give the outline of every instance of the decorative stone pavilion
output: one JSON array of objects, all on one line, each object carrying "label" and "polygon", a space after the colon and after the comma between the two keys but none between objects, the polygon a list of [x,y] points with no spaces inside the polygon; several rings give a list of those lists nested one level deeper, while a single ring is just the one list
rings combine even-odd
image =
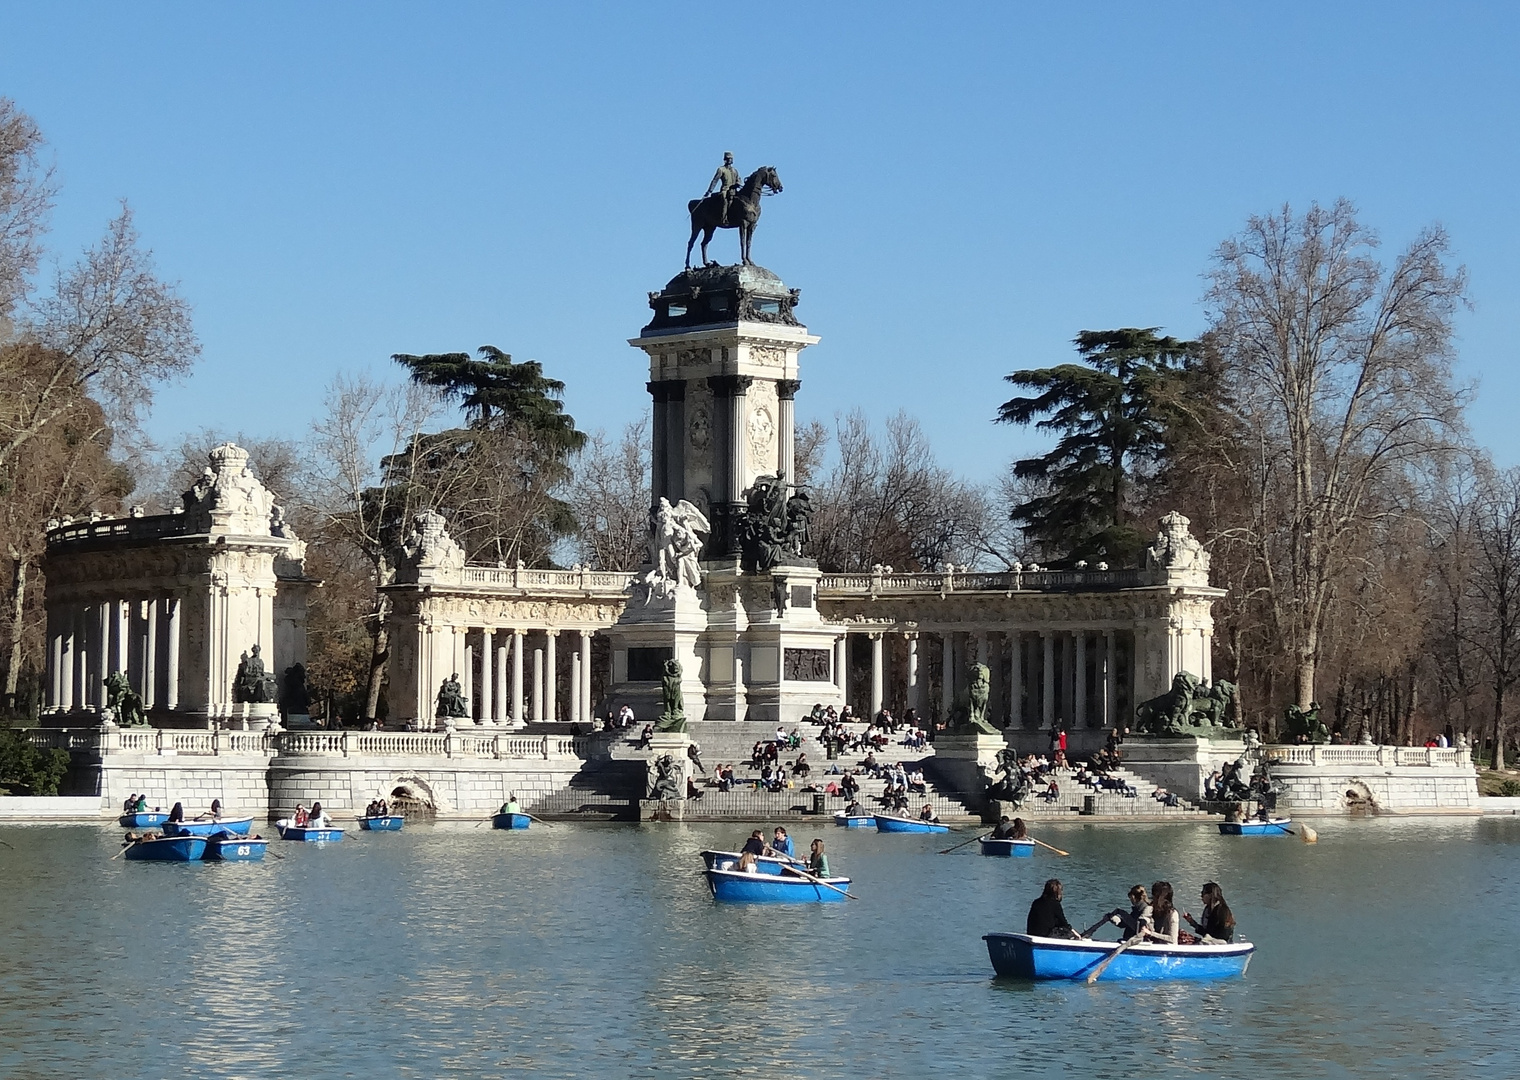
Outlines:
[{"label": "decorative stone pavilion", "polygon": [[276,706],[233,702],[233,684],[243,657],[258,647],[267,670],[283,688],[286,669],[305,662],[307,597],[317,583],[304,574],[304,544],[285,523],[272,494],[250,471],[247,452],[230,442],[211,450],[208,467],[174,513],[58,522],[49,529],[45,564],[48,631],[46,705],[51,723],[75,723],[81,713],[99,717],[107,704],[106,678],[114,672],[124,673],[153,724],[162,727],[268,723]]}]

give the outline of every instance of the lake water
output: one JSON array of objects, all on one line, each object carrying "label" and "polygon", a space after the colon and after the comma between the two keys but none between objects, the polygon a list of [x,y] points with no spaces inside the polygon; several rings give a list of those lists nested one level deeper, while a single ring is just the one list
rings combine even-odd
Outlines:
[{"label": "lake water", "polygon": [[[402,834],[350,834],[338,847],[274,843],[264,864],[161,864],[112,861],[120,831],[92,826],[0,827],[5,926],[0,958],[0,1075],[8,1077],[707,1077],[733,1072],[752,1077],[1452,1077],[1520,1075],[1520,988],[1511,915],[1520,889],[1520,819],[1327,822],[1319,840],[1221,838],[1211,826],[1049,826],[1039,835],[1073,854],[1008,860],[934,853],[959,838],[808,828],[794,837],[825,836],[835,872],[853,876],[860,902],[792,908],[715,906],[697,872],[702,847],[735,847],[747,830],[730,825],[559,825],[509,833],[463,825],[409,826]],[[1198,885],[1220,880],[1246,937],[1260,947],[1246,978],[1213,984],[1027,984],[993,979],[981,934],[1022,928],[1029,903],[1051,875],[1064,879],[1068,916],[1085,925],[1122,901],[1129,884],[1168,877],[1195,914]]]}]

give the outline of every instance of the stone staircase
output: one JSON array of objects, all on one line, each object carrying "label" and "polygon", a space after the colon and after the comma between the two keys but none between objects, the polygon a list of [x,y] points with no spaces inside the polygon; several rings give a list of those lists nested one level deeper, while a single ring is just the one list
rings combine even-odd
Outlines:
[{"label": "stone staircase", "polygon": [[1206,820],[1213,815],[1185,801],[1176,806],[1168,806],[1154,797],[1155,785],[1132,772],[1122,769],[1111,771],[1111,775],[1128,784],[1137,794],[1133,797],[1110,790],[1095,790],[1077,782],[1075,769],[1064,768],[1055,770],[1049,777],[1056,780],[1060,793],[1058,799],[1047,801],[1037,795],[1028,800],[1016,813],[1027,820],[1059,820],[1087,814],[1087,799],[1093,799],[1091,816],[1109,818],[1159,820]]},{"label": "stone staircase", "polygon": [[[803,740],[797,750],[782,750],[781,760],[789,767],[799,754],[805,754],[812,771],[806,780],[791,778],[792,788],[779,792],[756,790],[749,781],[759,780],[759,770],[749,767],[754,743],[775,739],[775,724],[751,722],[706,721],[688,723],[688,734],[699,747],[702,763],[709,777],[719,763],[733,765],[737,785],[727,793],[705,785],[702,773],[695,775],[703,797],[686,808],[686,820],[710,819],[756,821],[815,818],[842,810],[848,801],[840,796],[802,790],[811,784],[821,788],[839,777],[827,771],[837,765],[840,776],[847,769],[857,771],[865,753],[847,751],[832,761],[818,738],[821,729],[813,724],[782,725],[787,733],[796,730]],[[914,816],[926,801],[945,822],[980,821],[957,796],[936,787],[932,778],[932,747],[913,749],[894,742],[875,754],[881,764],[902,763],[907,770],[922,766],[926,775],[926,793],[910,795]],[[642,724],[617,733],[610,752],[613,761],[644,760],[648,752],[635,749]],[[874,812],[884,782],[861,776],[861,805]],[[848,726],[856,734],[862,733],[868,725],[861,723]]]}]

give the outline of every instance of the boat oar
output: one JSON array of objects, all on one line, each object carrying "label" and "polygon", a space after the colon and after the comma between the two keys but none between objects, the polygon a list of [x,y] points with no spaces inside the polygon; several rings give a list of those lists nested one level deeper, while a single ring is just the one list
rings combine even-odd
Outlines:
[{"label": "boat oar", "polygon": [[824,886],[840,893],[850,900],[856,900],[860,899],[853,894],[807,872],[793,865],[786,865],[785,869],[798,875],[815,884]]},{"label": "boat oar", "polygon": [[941,854],[946,854],[957,850],[977,841],[987,838],[992,834],[989,833],[974,837],[972,839],[956,845],[950,848],[944,849],[939,852]]},{"label": "boat oar", "polygon": [[1069,852],[1062,850],[1037,839],[1033,837],[1027,837],[1027,839],[1040,846],[1052,851],[1058,855],[1069,857]]},{"label": "boat oar", "polygon": [[1081,933],[1080,938],[1090,938],[1094,932],[1105,924],[1110,922],[1112,918],[1112,914],[1105,916],[1086,930]]},{"label": "boat oar", "polygon": [[1275,828],[1277,828],[1290,835],[1299,835],[1293,830],[1288,828],[1284,825],[1277,822],[1267,822]]},{"label": "boat oar", "polygon": [[530,818],[530,820],[538,822],[545,825],[547,827],[553,827],[553,823],[548,822],[525,811],[517,811]]},{"label": "boat oar", "polygon": [[1138,938],[1131,938],[1121,942],[1087,977],[1085,982],[1089,985],[1095,983],[1102,973],[1112,961],[1132,944],[1137,943]]}]

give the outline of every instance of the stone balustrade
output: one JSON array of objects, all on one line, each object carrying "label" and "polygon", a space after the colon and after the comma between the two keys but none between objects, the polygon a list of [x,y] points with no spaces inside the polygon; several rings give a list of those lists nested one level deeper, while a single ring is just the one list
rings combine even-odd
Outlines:
[{"label": "stone balustrade", "polygon": [[1392,746],[1307,744],[1264,747],[1265,760],[1275,764],[1359,766],[1456,766],[1472,764],[1470,750],[1463,748],[1438,748]]},{"label": "stone balustrade", "polygon": [[594,739],[559,735],[532,736],[467,732],[420,732],[290,731],[274,733],[223,730],[203,731],[164,729],[28,729],[34,746],[107,756],[117,754],[213,756],[232,754],[260,754],[274,757],[355,756],[511,759],[587,759],[592,755]]},{"label": "stone balustrade", "polygon": [[554,595],[565,594],[602,594],[619,596],[625,593],[636,576],[625,572],[608,572],[585,569],[533,569],[522,567],[467,566],[463,567],[463,584],[501,589],[506,588]]},{"label": "stone balustrade", "polygon": [[822,595],[856,594],[917,593],[1053,591],[1073,590],[1098,591],[1141,587],[1155,583],[1153,574],[1138,569],[1107,570],[971,572],[887,573],[883,567],[868,573],[844,574],[826,574],[820,579],[819,590]]}]

